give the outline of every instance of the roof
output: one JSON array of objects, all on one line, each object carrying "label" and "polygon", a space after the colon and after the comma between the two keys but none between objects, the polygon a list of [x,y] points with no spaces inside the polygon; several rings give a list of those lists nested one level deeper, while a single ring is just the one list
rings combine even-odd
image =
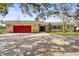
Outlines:
[{"label": "roof", "polygon": [[[4,24],[30,24],[38,22],[36,21],[31,21],[23,20],[19,21],[15,20],[17,21],[11,20],[7,21],[3,21]],[[47,22],[46,22],[41,21],[37,23],[40,23],[42,25],[46,25],[50,23],[53,24],[58,25],[59,24],[63,24],[63,22]],[[67,23],[65,24],[74,25],[73,23],[72,23]]]},{"label": "roof", "polygon": [[[55,24],[55,25],[59,24],[63,24],[63,22],[53,22],[50,24]],[[75,25],[72,23],[65,23],[69,25]]]},{"label": "roof", "polygon": [[29,21],[23,20],[19,21],[15,20],[17,21],[10,20],[12,21],[3,21],[4,24],[27,24],[36,23],[38,21]]},{"label": "roof", "polygon": [[[45,22],[46,24],[51,23],[53,25],[54,24],[55,25],[59,25],[60,23],[60,25],[64,23],[62,22]],[[74,25],[74,23],[70,22],[65,24],[71,25]]]}]

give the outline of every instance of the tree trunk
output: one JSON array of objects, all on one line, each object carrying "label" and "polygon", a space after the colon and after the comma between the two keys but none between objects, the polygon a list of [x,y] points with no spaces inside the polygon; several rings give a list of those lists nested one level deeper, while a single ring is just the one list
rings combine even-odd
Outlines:
[{"label": "tree trunk", "polygon": [[66,32],[66,23],[64,18],[63,21],[63,32]]},{"label": "tree trunk", "polygon": [[65,24],[63,22],[63,32],[65,32]]}]

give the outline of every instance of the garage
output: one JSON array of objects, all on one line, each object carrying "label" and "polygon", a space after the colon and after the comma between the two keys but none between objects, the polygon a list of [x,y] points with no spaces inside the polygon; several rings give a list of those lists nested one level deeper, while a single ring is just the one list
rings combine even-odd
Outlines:
[{"label": "garage", "polygon": [[31,32],[31,26],[13,26],[13,32],[16,33],[24,33]]}]

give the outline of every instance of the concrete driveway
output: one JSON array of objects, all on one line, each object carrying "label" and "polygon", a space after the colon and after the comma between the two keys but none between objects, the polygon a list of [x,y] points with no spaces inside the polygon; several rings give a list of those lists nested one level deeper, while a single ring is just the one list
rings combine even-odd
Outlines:
[{"label": "concrete driveway", "polygon": [[4,34],[0,35],[0,55],[3,56],[1,55],[6,56],[32,56],[41,55],[45,56],[43,55],[47,56],[50,55],[48,56],[59,55],[69,55],[67,56],[72,55],[79,55],[79,35],[74,36],[64,35],[53,35],[46,33],[6,33],[8,34]]}]

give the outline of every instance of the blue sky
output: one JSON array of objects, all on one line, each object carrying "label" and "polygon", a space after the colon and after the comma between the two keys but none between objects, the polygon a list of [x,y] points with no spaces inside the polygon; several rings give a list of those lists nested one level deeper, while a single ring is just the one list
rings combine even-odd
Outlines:
[{"label": "blue sky", "polygon": [[[18,16],[20,20],[34,20],[34,17],[31,17],[27,15],[26,16],[25,18],[23,14],[22,14],[18,4],[15,4],[14,7],[10,7],[9,9],[9,13],[6,15],[5,20],[18,20]],[[50,22],[57,22],[61,21],[58,17],[54,18],[56,17],[52,17],[48,19],[45,21]],[[74,10],[74,9],[73,8],[73,10]],[[72,12],[73,12],[73,11],[72,10]]]},{"label": "blue sky", "polygon": [[29,17],[27,14],[25,18],[23,15],[24,14],[22,14],[18,4],[15,4],[14,7],[10,7],[9,9],[9,13],[6,15],[5,20],[18,20],[18,16],[20,19],[21,20],[26,20],[26,19],[30,20],[34,20],[34,18],[33,17]]}]

